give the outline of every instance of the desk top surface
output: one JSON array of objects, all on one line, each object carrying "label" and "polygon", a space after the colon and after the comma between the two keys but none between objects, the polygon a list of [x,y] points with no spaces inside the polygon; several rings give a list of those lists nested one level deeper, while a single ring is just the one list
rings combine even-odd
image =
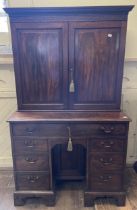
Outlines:
[{"label": "desk top surface", "polygon": [[8,121],[11,122],[32,122],[34,121],[39,122],[43,121],[44,122],[52,122],[73,121],[71,122],[78,121],[85,122],[85,121],[89,122],[93,121],[94,122],[111,121],[115,122],[120,121],[131,121],[131,120],[125,113],[121,112],[77,112],[64,111],[60,112],[55,111],[53,112],[47,112],[43,111],[39,112],[33,112],[29,111],[31,112],[16,112],[11,115]]}]

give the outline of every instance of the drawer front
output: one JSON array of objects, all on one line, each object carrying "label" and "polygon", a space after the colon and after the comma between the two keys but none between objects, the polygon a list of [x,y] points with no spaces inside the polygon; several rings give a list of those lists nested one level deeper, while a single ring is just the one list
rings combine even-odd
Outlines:
[{"label": "drawer front", "polygon": [[37,155],[27,154],[29,155],[25,155],[15,156],[14,158],[14,162],[16,170],[17,171],[38,171],[36,170],[43,171],[49,171],[49,161],[48,154],[42,155]]},{"label": "drawer front", "polygon": [[49,190],[50,188],[50,178],[48,173],[42,172],[34,173],[36,172],[25,173],[17,172],[15,176],[16,178],[16,190],[30,190],[28,191],[33,190]]},{"label": "drawer front", "polygon": [[122,180],[123,178],[121,174],[96,174],[96,176],[91,177],[89,185],[93,192],[94,191],[117,191],[122,190],[123,181]]},{"label": "drawer front", "polygon": [[68,125],[70,128],[71,134],[74,138],[76,136],[80,136],[103,135],[107,136],[114,135],[126,135],[127,131],[127,128],[125,124],[119,123],[95,123],[91,124],[87,123],[82,124],[78,123],[72,124],[73,123],[67,124],[69,123],[63,124],[48,124],[26,123],[23,123],[19,124],[14,124],[13,127],[13,135],[16,136],[39,136],[54,137],[52,136],[59,137],[68,137]]},{"label": "drawer front", "polygon": [[102,170],[106,171],[110,171],[121,170],[123,168],[124,164],[124,155],[116,153],[114,154],[112,153],[108,154],[110,153],[105,154],[97,153],[92,153],[89,157],[90,161],[88,162],[90,162],[89,167],[91,171],[91,175],[93,170],[95,172],[96,171],[98,172]]},{"label": "drawer front", "polygon": [[40,153],[48,151],[48,141],[45,139],[43,139],[39,138],[39,139],[36,137],[17,137],[13,139],[14,143],[14,150],[15,154],[22,154],[31,152],[35,153],[33,152],[38,152]]},{"label": "drawer front", "polygon": [[14,137],[15,136],[44,136],[48,137],[57,136],[68,136],[68,134],[67,125],[63,124],[45,124],[29,123],[23,123],[19,124],[14,124],[12,129]]},{"label": "drawer front", "polygon": [[109,138],[107,139],[101,139],[97,138],[99,139],[93,139],[89,140],[89,152],[95,152],[93,151],[97,152],[95,151],[99,152],[97,151],[104,152],[123,152],[124,150],[124,142],[126,145],[126,139]]},{"label": "drawer front", "polygon": [[126,130],[126,125],[121,123],[114,123],[116,124],[110,123],[95,123],[93,124],[74,124],[70,126],[71,128],[71,132],[72,136],[91,136],[95,135],[108,136],[108,137],[114,135],[126,135],[127,131],[126,133],[127,128]]}]

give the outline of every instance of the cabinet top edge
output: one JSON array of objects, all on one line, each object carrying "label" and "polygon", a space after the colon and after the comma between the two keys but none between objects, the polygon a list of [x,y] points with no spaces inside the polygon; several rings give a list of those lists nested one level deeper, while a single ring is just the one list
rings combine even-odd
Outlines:
[{"label": "cabinet top edge", "polygon": [[124,113],[122,112],[16,112],[12,114],[9,119],[8,122],[66,122],[101,122],[105,121],[111,122],[109,121],[118,122],[128,122],[132,120]]},{"label": "cabinet top edge", "polygon": [[25,16],[38,15],[42,14],[43,15],[52,14],[53,12],[54,16],[56,14],[85,14],[83,13],[88,14],[110,14],[126,14],[133,9],[134,5],[127,5],[125,6],[91,6],[67,7],[20,7],[12,8],[14,7],[4,8],[4,9],[6,13],[10,16]]}]

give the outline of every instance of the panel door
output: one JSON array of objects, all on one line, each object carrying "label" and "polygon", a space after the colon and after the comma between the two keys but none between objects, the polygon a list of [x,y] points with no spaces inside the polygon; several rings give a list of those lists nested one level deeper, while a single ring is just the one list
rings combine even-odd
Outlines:
[{"label": "panel door", "polygon": [[14,23],[13,27],[13,41],[15,60],[15,73],[17,86],[17,90],[18,106],[19,110],[42,110],[67,109],[67,90],[68,82],[67,78],[68,74],[67,70],[68,60],[68,45],[67,47],[68,39],[68,24],[60,22],[58,23]]},{"label": "panel door", "polygon": [[122,29],[122,22],[106,22],[76,22],[70,23],[69,28],[70,33],[69,34],[70,38],[69,45],[69,54],[70,60],[69,64],[70,78],[69,84],[70,84],[70,109],[86,110],[119,110],[120,106],[121,87],[122,79],[123,63],[124,55],[125,29],[125,25]]}]

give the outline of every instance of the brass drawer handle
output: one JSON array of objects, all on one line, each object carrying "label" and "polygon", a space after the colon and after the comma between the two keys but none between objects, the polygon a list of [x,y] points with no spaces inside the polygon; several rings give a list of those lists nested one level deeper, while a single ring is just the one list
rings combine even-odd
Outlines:
[{"label": "brass drawer handle", "polygon": [[34,183],[38,181],[39,180],[39,176],[33,176],[29,175],[31,176],[27,176],[27,180],[32,183]]},{"label": "brass drawer handle", "polygon": [[100,127],[100,128],[105,134],[109,134],[113,132],[112,131],[114,130],[114,127],[113,126],[109,128],[107,128],[103,126]]},{"label": "brass drawer handle", "polygon": [[103,147],[107,148],[111,148],[111,145],[106,145]]},{"label": "brass drawer handle", "polygon": [[69,136],[68,144],[67,149],[67,151],[71,152],[73,149],[72,140],[71,136],[71,132],[70,127],[67,127]]},{"label": "brass drawer handle", "polygon": [[100,176],[100,178],[103,182],[107,182],[111,180],[112,180],[112,176],[104,177],[105,176]]},{"label": "brass drawer handle", "polygon": [[114,144],[113,140],[112,142],[111,140],[109,145],[106,145],[103,147],[107,148],[111,148]]},{"label": "brass drawer handle", "polygon": [[110,141],[108,145],[108,141],[106,145],[104,141],[100,141],[102,142],[100,144],[104,146],[104,148],[110,148],[114,145],[114,141]]},{"label": "brass drawer handle", "polygon": [[26,128],[26,132],[29,134],[32,134],[35,130],[35,128]]},{"label": "brass drawer handle", "polygon": [[100,162],[104,165],[110,165],[114,163],[112,161],[114,160],[111,158],[107,160],[102,159],[104,158],[100,158]]},{"label": "brass drawer handle", "polygon": [[34,147],[36,144],[37,143],[32,140],[25,140],[24,143],[25,146],[28,147]]},{"label": "brass drawer handle", "polygon": [[36,163],[38,159],[35,159],[31,157],[26,157],[25,160],[31,164],[35,164]]}]

